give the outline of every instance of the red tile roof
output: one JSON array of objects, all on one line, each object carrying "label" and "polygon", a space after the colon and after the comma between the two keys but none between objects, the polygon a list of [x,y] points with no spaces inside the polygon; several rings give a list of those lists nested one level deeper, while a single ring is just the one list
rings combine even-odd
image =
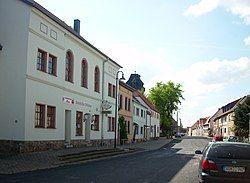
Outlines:
[{"label": "red tile roof", "polygon": [[159,113],[158,109],[146,98],[143,94],[136,90],[136,91],[133,92],[133,94],[135,97],[139,97],[153,110]]}]

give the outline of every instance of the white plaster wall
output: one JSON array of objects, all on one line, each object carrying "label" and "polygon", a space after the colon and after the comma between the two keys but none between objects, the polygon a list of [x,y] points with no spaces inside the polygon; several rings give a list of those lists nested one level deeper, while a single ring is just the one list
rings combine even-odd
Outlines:
[{"label": "white plaster wall", "polygon": [[[86,94],[97,99],[101,99],[101,93],[94,92],[94,72],[95,66],[98,66],[100,70],[100,81],[102,81],[102,64],[105,58],[102,58],[93,52],[89,50],[88,46],[86,46],[83,42],[79,41],[72,34],[65,30],[45,16],[40,14],[37,10],[33,10],[31,16],[29,38],[29,54],[27,74],[38,78],[42,78],[48,81],[54,82],[68,89]],[[58,68],[57,79],[53,78],[49,75],[42,72],[36,70],[36,56],[38,47],[39,48],[58,57]],[[74,61],[74,68],[73,83],[65,81],[65,63],[66,53],[69,49],[73,53]],[[88,65],[88,89],[81,87],[81,63],[83,58],[87,59]],[[40,31],[40,24],[41,22],[48,27],[48,33],[51,29],[57,31],[57,40],[52,39],[49,34],[47,35]]]},{"label": "white plaster wall", "polygon": [[[135,112],[135,115],[133,112],[133,122],[138,124],[138,134],[136,134],[135,138],[138,139],[142,139],[144,136],[144,125],[146,125],[146,119],[147,115],[146,114],[147,108],[143,107],[135,102],[133,102],[133,107],[138,108],[139,108],[139,109],[140,112],[138,117]],[[143,117],[141,117],[141,109],[143,110],[145,114],[145,118]],[[141,127],[143,127],[143,134],[141,134]]]},{"label": "white plaster wall", "polygon": [[[106,99],[113,104],[112,111],[114,117],[114,99],[107,96],[107,83],[115,83],[115,73],[118,71],[119,67],[109,61],[105,64],[104,83],[102,86],[102,77],[104,57],[95,51],[91,49],[81,41],[37,10],[20,1],[12,0],[2,0],[0,3],[0,17],[5,17],[0,19],[0,42],[3,46],[3,50],[0,53],[0,82],[1,86],[0,91],[0,139],[13,140],[61,140],[65,139],[65,110],[71,110],[71,139],[85,139],[83,124],[83,136],[79,137],[75,137],[75,131],[76,111],[81,111],[84,113],[91,113],[100,115],[100,131],[91,131],[91,139],[101,139],[101,130],[102,117],[100,108],[102,99]],[[56,107],[56,129],[39,129],[34,127],[35,123],[35,103],[41,103],[47,105],[51,105]],[[57,57],[57,76],[52,76],[36,69],[37,49],[41,49]],[[72,50],[74,57],[74,83],[65,82],[65,58],[67,50]],[[88,89],[81,87],[81,62],[84,57],[88,62]],[[94,69],[97,64],[100,70],[100,93],[94,92]],[[64,96],[91,104],[91,107],[82,106],[77,104],[71,105],[61,102]],[[113,139],[113,133],[107,133],[107,117],[104,115],[103,126],[103,133],[105,139]],[[40,31],[40,24],[41,22],[48,27],[48,34],[45,34]],[[57,41],[50,37],[50,30],[57,31]]]},{"label": "white plaster wall", "polygon": [[[157,125],[156,126],[156,137],[159,137],[159,130],[158,130],[160,126],[160,122],[159,119],[156,118],[151,116],[151,126]],[[154,134],[153,133],[153,135],[154,135]]]},{"label": "white plaster wall", "polygon": [[27,41],[28,28],[30,9],[27,5],[20,1],[12,0],[0,0],[0,42],[4,49],[0,53],[0,120],[0,140],[24,140],[24,134],[25,118],[24,114],[25,96],[25,76],[27,57]]},{"label": "white plaster wall", "polygon": [[[102,120],[103,126],[103,139],[113,139],[114,137],[114,132],[108,131],[108,116],[113,117],[115,117],[115,99],[112,97],[108,96],[108,83],[110,83],[114,85],[116,84],[115,78],[116,76],[116,74],[119,68],[113,64],[109,62],[105,62],[104,66],[105,70],[104,75],[104,85],[103,83],[104,88],[103,92],[104,100],[106,100],[110,102],[112,106],[111,109],[109,109],[111,112],[111,114],[105,115],[104,113],[103,118],[103,122]],[[117,125],[117,131],[118,129],[118,122]]]},{"label": "white plaster wall", "polygon": [[[158,119],[151,116],[151,118],[149,118],[147,124],[152,126],[156,125],[156,128],[160,127],[160,118]],[[150,108],[140,97],[136,97],[138,101],[149,108]],[[159,137],[159,130],[157,130],[156,136]],[[154,134],[153,133],[153,132],[150,133],[151,135],[152,138]],[[154,110],[151,110],[151,114],[153,111]]]},{"label": "white plaster wall", "polygon": [[[102,132],[104,139],[113,139],[113,133],[107,132],[107,117],[101,114],[101,105],[102,99],[107,100],[113,104],[115,103],[114,99],[107,96],[108,83],[115,83],[115,74],[119,68],[117,65],[115,65],[109,61],[104,64],[104,84],[102,83],[103,79],[103,63],[105,59],[87,46],[61,27],[35,9],[33,9],[31,14],[29,30],[28,58],[27,75],[27,91],[26,95],[28,99],[26,105],[26,118],[27,122],[26,131],[26,140],[63,140],[65,137],[65,110],[71,110],[71,139],[85,139],[85,125],[83,125],[83,136],[75,136],[76,116],[76,111],[80,111],[84,113],[98,114],[100,117],[99,131],[90,130],[90,139],[93,140],[102,138]],[[56,129],[40,129],[34,128],[35,102],[39,103],[44,102],[44,104],[56,106]],[[57,57],[57,75],[56,77],[40,71],[36,70],[36,60],[38,47],[39,48]],[[74,56],[74,70],[73,83],[65,81],[65,59],[67,50],[71,50]],[[88,89],[81,87],[81,62],[84,57],[88,63]],[[94,92],[94,69],[97,64],[100,70],[100,93]],[[62,103],[62,98],[65,96],[83,102],[90,104],[91,107],[82,106],[77,104],[71,105]],[[40,31],[40,24],[41,22],[48,27],[48,35]],[[52,39],[49,33],[51,29],[57,32],[57,40]],[[114,117],[114,107],[112,107],[112,114]]]}]

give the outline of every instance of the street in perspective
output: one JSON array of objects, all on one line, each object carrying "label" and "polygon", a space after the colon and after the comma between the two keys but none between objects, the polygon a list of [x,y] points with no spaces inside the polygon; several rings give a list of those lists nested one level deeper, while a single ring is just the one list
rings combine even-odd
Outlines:
[{"label": "street in perspective", "polygon": [[191,137],[186,137],[182,138],[177,138],[170,141],[157,149],[152,149],[149,144],[147,148],[148,150],[126,155],[81,163],[73,164],[50,169],[38,170],[30,172],[24,172],[11,175],[0,175],[0,182],[37,182],[35,183],[43,182],[56,182],[60,183],[67,182],[85,182],[94,183],[115,182],[113,183],[122,182],[128,182],[155,183],[153,182],[162,183],[168,182],[179,183],[185,182],[188,183],[198,182],[198,165],[200,156],[194,154],[195,150],[204,148],[210,140],[205,138]]}]

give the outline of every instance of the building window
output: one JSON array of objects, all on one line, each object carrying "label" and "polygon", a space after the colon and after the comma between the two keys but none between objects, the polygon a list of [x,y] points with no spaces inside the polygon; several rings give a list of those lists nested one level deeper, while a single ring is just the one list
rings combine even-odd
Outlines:
[{"label": "building window", "polygon": [[65,81],[68,81],[73,83],[73,55],[69,50],[66,54],[66,58],[65,73]]},{"label": "building window", "polygon": [[127,129],[126,127],[127,131],[127,134],[130,134],[130,121],[127,121],[126,125]]},{"label": "building window", "polygon": [[112,94],[113,98],[116,98],[116,88],[113,84],[113,96]]},{"label": "building window", "polygon": [[94,75],[94,91],[99,93],[100,91],[100,71],[98,67],[96,65]]},{"label": "building window", "polygon": [[38,49],[37,56],[37,70],[39,70],[45,72],[46,72],[46,65],[47,53],[44,51],[40,49]]},{"label": "building window", "polygon": [[110,83],[108,83],[108,96],[115,98],[116,92],[116,87]]},{"label": "building window", "polygon": [[141,127],[141,134],[143,134],[143,127]]},{"label": "building window", "polygon": [[135,134],[139,135],[137,134],[139,134],[139,130],[138,125],[135,125]]},{"label": "building window", "polygon": [[127,100],[128,100],[126,96],[125,98],[125,110],[127,110]]},{"label": "building window", "polygon": [[45,105],[40,104],[36,104],[35,109],[35,127],[38,128],[44,128],[45,126]]},{"label": "building window", "polygon": [[141,117],[143,117],[143,110],[141,108]]},{"label": "building window", "polygon": [[47,128],[55,128],[56,113],[56,108],[52,106],[47,106]]},{"label": "building window", "polygon": [[81,72],[82,70],[81,77],[81,86],[85,88],[89,87],[87,86],[88,84],[88,64],[86,60],[84,58],[82,61],[82,65]]},{"label": "building window", "polygon": [[83,127],[83,122],[82,124],[83,118],[83,113],[78,111],[76,113],[76,136],[82,136],[83,134],[82,135]]},{"label": "building window", "polygon": [[108,96],[112,97],[112,84],[110,83],[108,83]]},{"label": "building window", "polygon": [[57,58],[54,56],[50,54],[49,53],[48,68],[48,74],[50,74],[56,76],[56,72],[57,62]]},{"label": "building window", "polygon": [[131,105],[131,99],[128,99],[128,111],[132,110],[130,109]]},{"label": "building window", "polygon": [[224,128],[224,133],[226,133],[226,128]]},{"label": "building window", "polygon": [[120,95],[120,100],[118,101],[120,101],[119,105],[120,103],[119,108],[120,109],[122,109],[123,104],[122,106],[123,101],[123,97],[124,96]]},{"label": "building window", "polygon": [[139,116],[139,108],[136,108],[136,116]]},{"label": "building window", "polygon": [[108,117],[108,131],[114,131],[115,123],[115,118],[113,117]]},{"label": "building window", "polygon": [[92,130],[97,131],[99,131],[99,115],[95,115],[95,116],[94,120],[95,118]]}]

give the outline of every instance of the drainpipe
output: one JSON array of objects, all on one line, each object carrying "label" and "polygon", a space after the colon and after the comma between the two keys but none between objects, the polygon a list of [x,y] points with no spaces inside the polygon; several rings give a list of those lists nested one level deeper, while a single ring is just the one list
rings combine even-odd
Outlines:
[{"label": "drainpipe", "polygon": [[146,109],[146,124],[145,135],[146,141],[147,139],[147,133],[148,131],[147,128],[148,130],[147,123],[148,114]]},{"label": "drainpipe", "polygon": [[151,115],[152,113],[150,109],[150,141],[151,139],[151,135],[152,137],[151,132],[151,128],[152,130],[151,123]]},{"label": "drainpipe", "polygon": [[[109,58],[106,58],[108,59],[103,61],[102,70],[102,102],[104,99],[104,88],[105,84],[104,81],[104,77],[105,73],[104,75],[105,71],[105,63],[109,61]],[[104,128],[104,115],[102,112],[101,130],[101,147],[103,145],[104,133],[103,126]]]}]

